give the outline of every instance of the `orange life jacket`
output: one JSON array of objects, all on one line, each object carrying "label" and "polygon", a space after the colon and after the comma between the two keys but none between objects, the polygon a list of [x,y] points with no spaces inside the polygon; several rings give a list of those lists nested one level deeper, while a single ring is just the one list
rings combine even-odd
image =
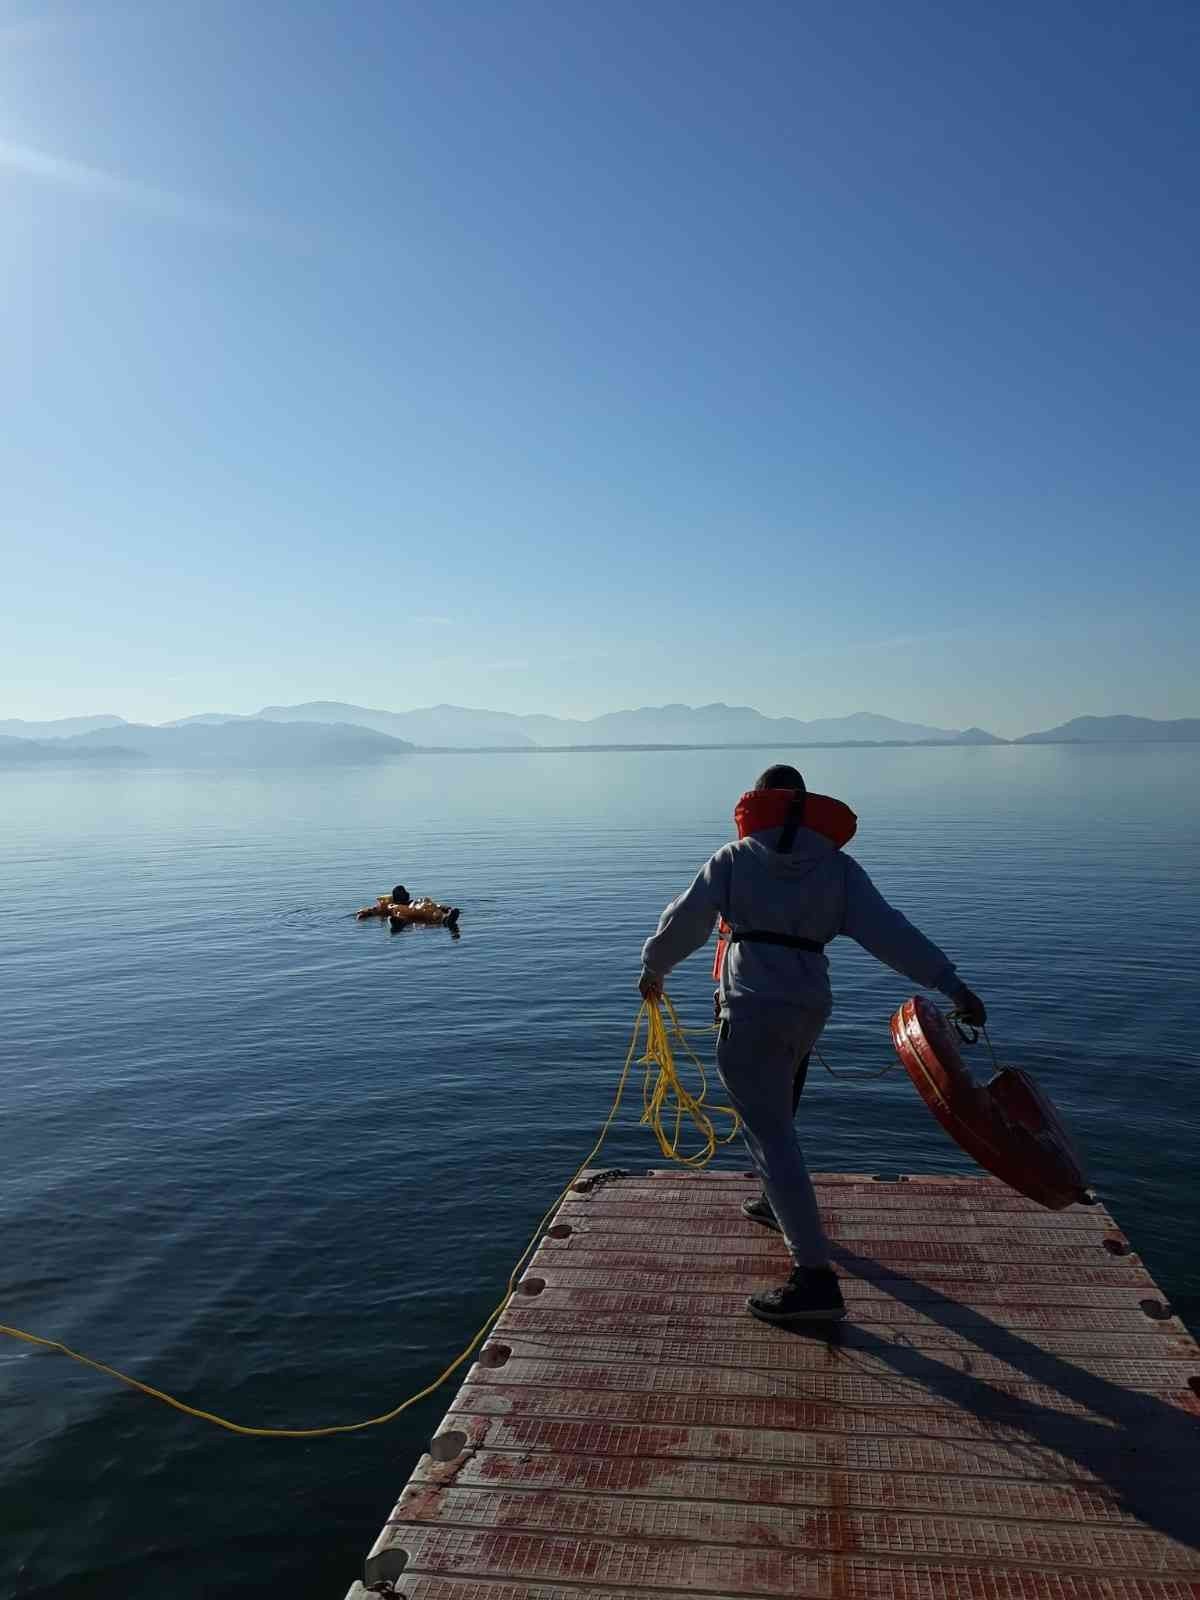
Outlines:
[{"label": "orange life jacket", "polygon": [[[739,839],[758,832],[791,824],[807,827],[827,838],[837,848],[844,846],[856,834],[857,815],[842,802],[826,795],[790,789],[752,790],[742,795],[735,807],[734,817]],[[713,981],[719,984],[732,928],[721,918],[712,972]]]},{"label": "orange life jacket", "polygon": [[[799,792],[791,789],[770,789],[746,792],[738,801],[734,811],[734,819],[740,840],[755,832],[786,825]],[[798,823],[822,835],[839,848],[848,843],[857,830],[857,815],[842,802],[826,795],[804,792],[802,812],[795,819]]]}]

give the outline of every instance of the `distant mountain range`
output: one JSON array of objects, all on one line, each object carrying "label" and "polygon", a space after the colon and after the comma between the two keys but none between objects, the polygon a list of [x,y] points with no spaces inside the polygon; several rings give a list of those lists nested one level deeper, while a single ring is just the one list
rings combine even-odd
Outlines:
[{"label": "distant mountain range", "polygon": [[446,705],[406,712],[389,712],[338,703],[313,702],[292,707],[268,706],[257,715],[268,721],[349,721],[429,747],[468,748],[486,746],[516,748],[630,745],[734,745],[903,742],[992,742],[992,736],[975,729],[969,734],[898,721],[869,713],[807,722],[788,717],[770,718],[751,708],[717,703],[694,708],[680,704],[614,712],[584,720],[538,715],[518,715]]},{"label": "distant mountain range", "polygon": [[[111,714],[48,722],[0,721],[0,763],[82,760],[143,761],[186,766],[305,765],[387,760],[418,748],[530,750],[556,748],[707,746],[777,748],[850,745],[993,745],[1009,743],[978,727],[959,730],[906,722],[868,712],[809,721],[765,716],[752,708],[718,703],[697,707],[676,704],[619,711],[584,720],[507,713],[445,705],[399,712],[319,700],[292,706],[267,706],[254,715],[207,712],[158,726],[131,723]],[[1200,741],[1200,718],[1166,722],[1127,716],[1077,718],[1053,729],[1026,735],[1014,743]]]},{"label": "distant mountain range", "polygon": [[1082,716],[1047,731],[1023,735],[1015,743],[1096,743],[1119,742],[1200,742],[1200,719],[1193,718],[1170,721],[1161,721],[1125,715],[1115,715],[1106,717]]},{"label": "distant mountain range", "polygon": [[122,722],[63,737],[33,740],[0,736],[0,765],[74,761],[114,764],[127,762],[189,767],[237,768],[242,767],[336,765],[382,761],[413,752],[412,744],[348,723],[305,723],[281,724],[240,717],[228,723],[160,727]]},{"label": "distant mountain range", "polygon": [[105,728],[128,726],[123,718],[113,715],[96,715],[60,719],[53,721],[40,722],[17,719],[0,720],[0,737],[11,737],[29,740],[64,739],[83,733]]},{"label": "distant mountain range", "polygon": [[141,759],[137,751],[129,748],[113,747],[82,747],[74,736],[41,741],[0,734],[0,766],[48,762],[62,764],[71,762],[88,761],[97,764],[117,764]]},{"label": "distant mountain range", "polygon": [[[475,749],[524,749],[603,746],[984,743],[1004,742],[981,729],[953,730],[906,722],[866,712],[842,718],[807,721],[768,717],[751,708],[715,704],[694,708],[680,704],[615,712],[586,720],[514,714],[446,705],[400,712],[320,700],[292,706],[268,706],[250,716],[214,711],[176,720],[157,730],[206,730],[265,725],[350,725],[426,748]],[[0,732],[38,739],[116,738],[129,743],[131,725],[116,716],[66,719],[63,723],[0,723]],[[135,743],[145,744],[145,728],[139,728]]]}]

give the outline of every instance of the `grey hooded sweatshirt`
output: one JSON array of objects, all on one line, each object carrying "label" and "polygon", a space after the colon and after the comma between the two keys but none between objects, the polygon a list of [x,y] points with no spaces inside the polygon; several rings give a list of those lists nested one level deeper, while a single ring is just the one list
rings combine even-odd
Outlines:
[{"label": "grey hooded sweatshirt", "polygon": [[[662,981],[678,963],[707,943],[719,915],[736,931],[774,931],[825,943],[846,934],[881,961],[914,982],[955,998],[963,986],[950,959],[883,898],[862,866],[820,834],[801,825],[789,853],[776,849],[782,828],[765,829],[720,849],[705,865],[686,892],[668,906],[642,952],[644,973]],[[825,955],[747,940],[733,943],[726,954],[720,989],[720,1009],[727,1018],[744,1005],[786,1007],[828,1014],[833,1004]]]}]

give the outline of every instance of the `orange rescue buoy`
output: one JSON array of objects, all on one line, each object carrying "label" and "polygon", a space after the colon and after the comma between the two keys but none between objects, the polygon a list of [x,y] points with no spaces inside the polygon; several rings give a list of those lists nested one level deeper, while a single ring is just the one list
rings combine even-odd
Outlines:
[{"label": "orange rescue buoy", "polygon": [[1018,1192],[1052,1210],[1091,1201],[1084,1166],[1053,1104],[1028,1073],[1013,1067],[1002,1068],[986,1083],[977,1082],[963,1061],[951,1026],[940,1010],[924,996],[908,999],[891,1018],[891,1033],[896,1052],[925,1103],[958,1145],[984,1168]]}]

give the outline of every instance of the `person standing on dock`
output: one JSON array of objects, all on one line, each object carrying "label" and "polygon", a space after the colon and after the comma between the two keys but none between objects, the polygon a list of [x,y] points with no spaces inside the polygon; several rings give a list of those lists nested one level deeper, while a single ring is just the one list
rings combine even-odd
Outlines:
[{"label": "person standing on dock", "polygon": [[950,959],[885,900],[862,867],[826,836],[803,824],[806,784],[794,766],[776,765],[761,774],[754,791],[792,791],[786,821],[727,844],[706,863],[689,888],[663,911],[656,933],[644,943],[639,988],[644,1000],[656,1002],[673,967],[706,944],[719,917],[731,928],[719,993],[718,1070],[731,1104],[742,1120],[745,1140],[765,1193],[742,1206],[749,1218],[782,1232],[795,1263],[788,1283],[751,1296],[747,1308],[759,1319],[782,1324],[840,1319],[847,1314],[794,1120],[812,1051],[833,1007],[824,945],[844,934],[903,976],[947,995],[963,1018],[979,1026],[987,1020],[984,1004],[959,978]]}]

